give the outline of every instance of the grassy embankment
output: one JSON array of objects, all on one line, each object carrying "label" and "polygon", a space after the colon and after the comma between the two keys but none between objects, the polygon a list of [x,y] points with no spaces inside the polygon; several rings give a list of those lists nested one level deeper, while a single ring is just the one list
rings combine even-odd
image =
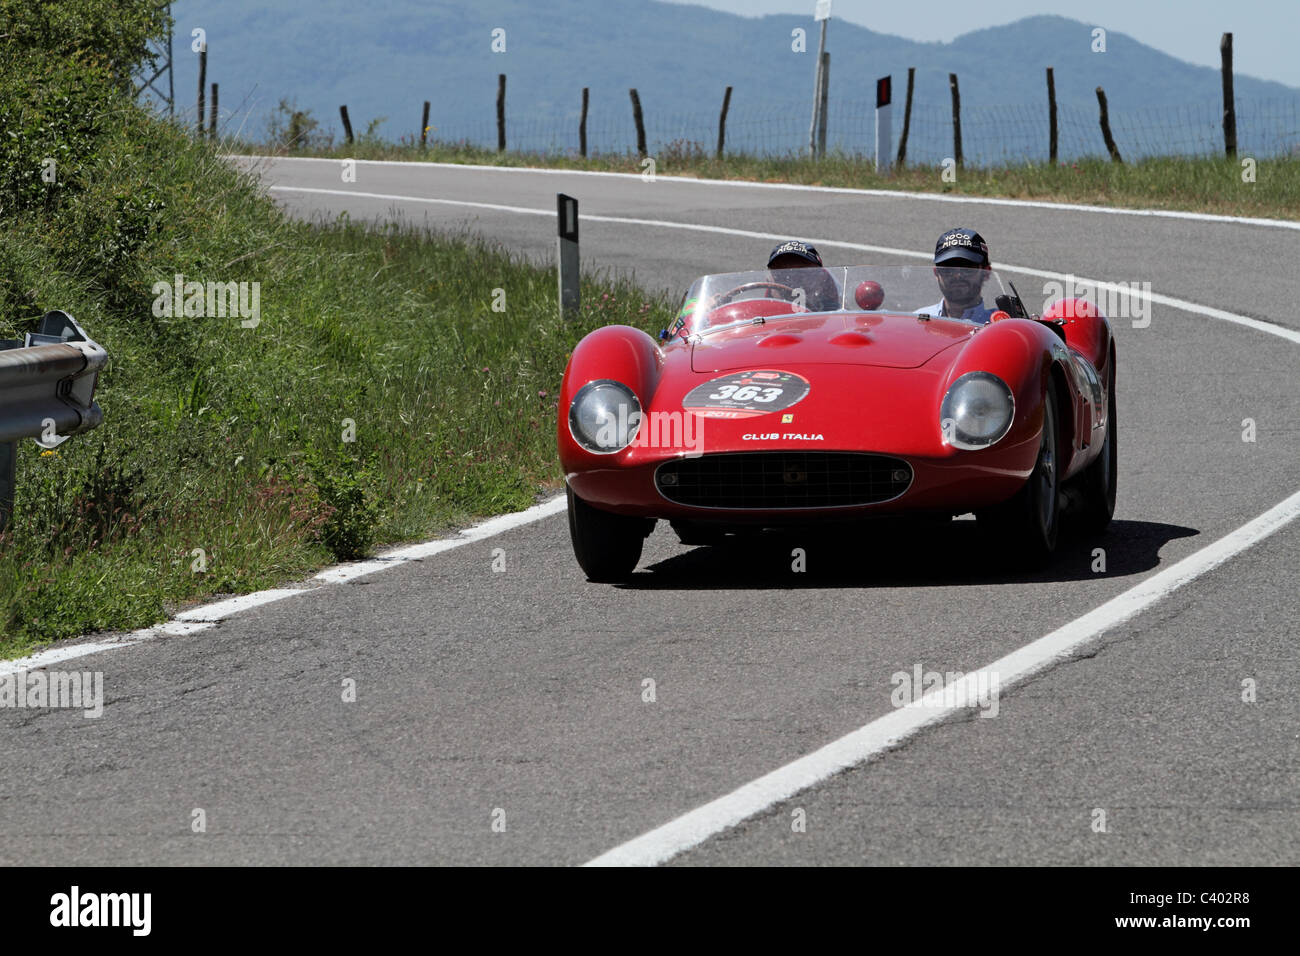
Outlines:
[{"label": "grassy embankment", "polygon": [[[46,453],[29,440],[20,443],[15,520],[0,538],[0,657],[12,657],[59,637],[155,624],[187,600],[272,586],[385,543],[424,537],[483,515],[525,508],[561,480],[554,450],[555,398],[567,353],[590,328],[619,321],[654,330],[666,324],[671,307],[626,285],[591,279],[583,283],[584,313],[576,322],[557,318],[554,273],[527,265],[472,237],[452,239],[393,229],[373,233],[343,221],[316,228],[287,220],[249,179],[220,161],[215,147],[142,113],[99,61],[59,40],[67,31],[29,22],[58,8],[0,2],[0,32],[31,41],[0,55],[0,280],[0,337],[19,336],[53,307],[70,311],[111,356],[97,393],[104,424]],[[153,284],[180,273],[187,281],[260,283],[260,324],[244,328],[240,316],[155,316]],[[117,18],[121,4],[66,5]],[[40,177],[45,157],[56,158],[57,182]]]}]

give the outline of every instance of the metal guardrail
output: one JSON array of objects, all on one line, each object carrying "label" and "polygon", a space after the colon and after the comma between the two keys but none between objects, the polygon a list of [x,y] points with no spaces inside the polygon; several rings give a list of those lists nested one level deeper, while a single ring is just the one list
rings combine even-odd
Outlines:
[{"label": "metal guardrail", "polygon": [[45,448],[53,448],[72,435],[92,429],[102,422],[102,409],[93,401],[98,374],[108,360],[107,352],[92,340],[69,313],[55,310],[44,315],[37,333],[28,333],[24,340],[0,339],[0,531],[6,527],[13,509],[15,485],[16,440],[30,436]]}]

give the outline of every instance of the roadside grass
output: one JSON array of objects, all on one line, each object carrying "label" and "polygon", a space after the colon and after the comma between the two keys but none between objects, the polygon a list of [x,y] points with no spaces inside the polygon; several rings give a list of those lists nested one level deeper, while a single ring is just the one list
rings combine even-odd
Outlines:
[{"label": "roadside grass", "polygon": [[[260,193],[254,180],[178,129],[128,110],[84,174],[84,189],[53,214],[0,219],[0,337],[22,335],[51,307],[70,311],[111,356],[97,392],[104,424],[47,453],[31,442],[20,442],[15,518],[0,539],[0,657],[15,657],[58,638],[156,624],[186,602],[220,593],[244,593],[295,579],[336,560],[368,554],[377,545],[428,536],[481,516],[525,508],[562,482],[555,452],[556,395],[568,353],[581,336],[602,324],[627,323],[653,331],[670,323],[672,304],[601,276],[583,277],[583,315],[567,322],[557,315],[555,276],[473,236],[447,237],[396,226],[373,232],[344,220],[313,225],[291,221]],[[260,282],[260,325],[245,329],[237,316],[155,316],[153,282],[171,283],[176,272],[191,281]],[[114,241],[138,233],[134,246],[114,251]]]},{"label": "roadside grass", "polygon": [[[656,174],[716,179],[910,191],[1177,210],[1300,220],[1300,156],[1257,160],[1251,182],[1244,179],[1243,157],[1155,158],[1119,164],[1098,157],[1051,165],[1039,162],[983,168],[968,166],[955,171],[955,182],[944,182],[941,166],[909,165],[889,176],[876,175],[872,158],[832,153],[820,161],[797,156],[771,157],[726,153],[721,160],[699,143],[676,142],[654,155]],[[534,167],[643,173],[642,159],[634,153],[592,155],[498,152],[461,143],[431,142],[425,150],[410,142],[392,144],[365,137],[350,146],[321,144],[291,151],[253,143],[227,144],[231,152]]]}]

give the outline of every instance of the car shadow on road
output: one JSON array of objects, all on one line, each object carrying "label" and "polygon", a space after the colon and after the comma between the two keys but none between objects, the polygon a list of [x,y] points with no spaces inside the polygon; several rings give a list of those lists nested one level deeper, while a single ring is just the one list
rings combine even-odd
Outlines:
[{"label": "car shadow on road", "polygon": [[[1198,535],[1198,529],[1156,522],[1115,520],[1103,535],[1087,537],[1064,530],[1054,560],[1047,566],[1031,567],[992,553],[970,520],[908,528],[867,525],[810,532],[766,532],[716,546],[699,546],[644,568],[619,587],[634,589],[693,590],[795,588],[947,586],[1060,582],[1131,576],[1151,570],[1161,563],[1160,550],[1171,540]],[[803,571],[795,570],[801,557],[796,549],[802,549]]]}]

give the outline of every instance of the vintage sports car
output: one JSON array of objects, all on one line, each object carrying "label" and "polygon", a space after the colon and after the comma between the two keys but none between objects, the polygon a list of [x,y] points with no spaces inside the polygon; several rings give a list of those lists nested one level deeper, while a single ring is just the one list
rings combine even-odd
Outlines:
[{"label": "vintage sports car", "polygon": [[590,581],[617,582],[630,577],[656,519],[667,519],[686,544],[720,543],[736,531],[905,515],[949,517],[973,512],[992,543],[1024,560],[1042,563],[1053,554],[1066,504],[1087,532],[1104,530],[1114,512],[1116,488],[1115,346],[1107,319],[1086,299],[1046,302],[1042,317],[1031,315],[1012,283],[985,269],[978,299],[960,318],[946,318],[936,267],[925,265],[780,270],[703,276],[691,285],[673,327],[655,338],[630,326],[607,326],[584,336],[568,362],[559,399],[558,450],[567,481],[569,525],[576,558]]}]

